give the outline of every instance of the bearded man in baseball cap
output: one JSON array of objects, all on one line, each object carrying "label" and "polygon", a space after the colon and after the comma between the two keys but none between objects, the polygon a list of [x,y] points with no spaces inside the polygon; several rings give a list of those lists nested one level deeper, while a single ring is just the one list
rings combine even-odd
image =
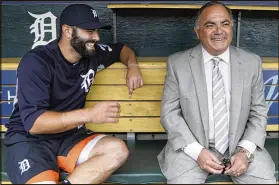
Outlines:
[{"label": "bearded man in baseball cap", "polygon": [[100,39],[99,34],[100,29],[109,29],[109,26],[102,26],[96,11],[92,7],[85,4],[73,4],[66,7],[60,15],[60,38],[44,46],[39,46],[28,52],[21,59],[17,72],[17,92],[14,104],[14,108],[8,124],[4,142],[6,155],[5,163],[8,175],[12,183],[19,184],[43,183],[52,184],[58,183],[60,170],[68,171],[69,175],[61,184],[101,184],[126,161],[129,153],[125,143],[120,139],[102,134],[98,134],[86,128],[85,124],[117,123],[120,113],[120,103],[116,101],[108,101],[98,102],[94,107],[85,107],[86,97],[94,81],[97,71],[110,65],[117,60],[127,65],[127,93],[132,94],[133,90],[143,85],[143,80],[141,72],[138,66],[134,52],[126,45],[120,42],[106,45],[98,43]]}]

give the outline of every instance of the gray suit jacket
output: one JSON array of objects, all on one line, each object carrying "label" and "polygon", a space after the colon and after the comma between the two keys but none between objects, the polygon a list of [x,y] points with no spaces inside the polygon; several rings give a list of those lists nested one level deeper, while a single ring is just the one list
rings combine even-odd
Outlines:
[{"label": "gray suit jacket", "polygon": [[[206,83],[201,45],[199,45],[194,48],[185,51],[179,52],[169,56],[167,63],[167,72],[162,100],[161,115],[161,122],[168,135],[168,141],[166,145],[159,155],[158,159],[162,172],[169,181],[188,171],[198,166],[197,162],[181,151],[179,149],[196,141],[207,149],[209,144],[209,121]],[[238,143],[242,139],[248,140],[258,145],[254,155],[254,161],[250,164],[246,173],[257,177],[270,178],[275,174],[275,166],[269,154],[264,147],[266,135],[267,114],[268,108],[265,102],[264,93],[264,88],[261,61],[259,56],[245,51],[230,45],[231,85],[231,90],[229,144],[229,151],[231,156],[234,152]]]}]

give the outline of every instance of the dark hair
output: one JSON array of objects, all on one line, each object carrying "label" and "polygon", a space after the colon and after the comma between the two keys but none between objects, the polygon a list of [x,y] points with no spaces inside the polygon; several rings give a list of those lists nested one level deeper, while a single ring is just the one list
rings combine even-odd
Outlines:
[{"label": "dark hair", "polygon": [[[76,35],[77,27],[75,26],[70,26],[73,30],[72,37]],[[62,25],[60,25],[59,32],[59,38],[63,37],[62,36]]]},{"label": "dark hair", "polygon": [[76,36],[77,28],[76,26],[71,26],[72,30],[73,29],[72,33],[72,37]]},{"label": "dark hair", "polygon": [[224,3],[217,1],[211,1],[209,2],[208,2],[201,7],[198,12],[196,18],[195,23],[195,27],[198,28],[199,28],[199,22],[200,16],[204,9],[211,6],[216,5],[220,5],[224,7],[228,12],[232,21],[232,26],[233,24],[233,18],[231,9],[227,7]]}]

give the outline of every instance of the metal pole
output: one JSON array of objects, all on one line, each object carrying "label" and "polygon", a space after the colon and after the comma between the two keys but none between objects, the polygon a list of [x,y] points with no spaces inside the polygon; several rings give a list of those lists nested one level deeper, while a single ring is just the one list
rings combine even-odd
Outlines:
[{"label": "metal pole", "polygon": [[238,48],[240,44],[240,32],[241,18],[241,11],[238,12],[237,23],[237,43],[236,44]]},{"label": "metal pole", "polygon": [[116,9],[113,9],[113,43],[116,43],[117,42],[117,38],[116,33],[117,35],[116,28]]}]

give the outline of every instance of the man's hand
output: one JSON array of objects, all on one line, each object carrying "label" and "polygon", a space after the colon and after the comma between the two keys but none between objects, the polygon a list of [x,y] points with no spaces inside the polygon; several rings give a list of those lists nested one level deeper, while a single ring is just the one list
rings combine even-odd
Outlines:
[{"label": "man's hand", "polygon": [[217,174],[221,174],[223,170],[225,167],[222,163],[213,153],[208,150],[204,148],[200,153],[198,157],[197,161],[200,167],[204,170],[210,173]]},{"label": "man's hand", "polygon": [[240,152],[239,152],[235,154],[231,157],[231,166],[230,168],[226,168],[224,174],[227,175],[235,176],[239,176],[246,172],[248,168],[248,161],[247,157],[244,153]]},{"label": "man's hand", "polygon": [[141,87],[143,84],[143,77],[139,67],[138,68],[138,64],[134,63],[130,64],[128,66],[126,78],[126,82],[129,90],[129,94],[131,95],[134,89],[135,90],[137,88]]},{"label": "man's hand", "polygon": [[120,115],[120,105],[118,102],[114,101],[104,101],[106,102],[101,102],[96,104],[95,106],[91,108],[87,108],[87,117],[88,122],[95,123],[114,123],[118,122],[118,119]]}]

